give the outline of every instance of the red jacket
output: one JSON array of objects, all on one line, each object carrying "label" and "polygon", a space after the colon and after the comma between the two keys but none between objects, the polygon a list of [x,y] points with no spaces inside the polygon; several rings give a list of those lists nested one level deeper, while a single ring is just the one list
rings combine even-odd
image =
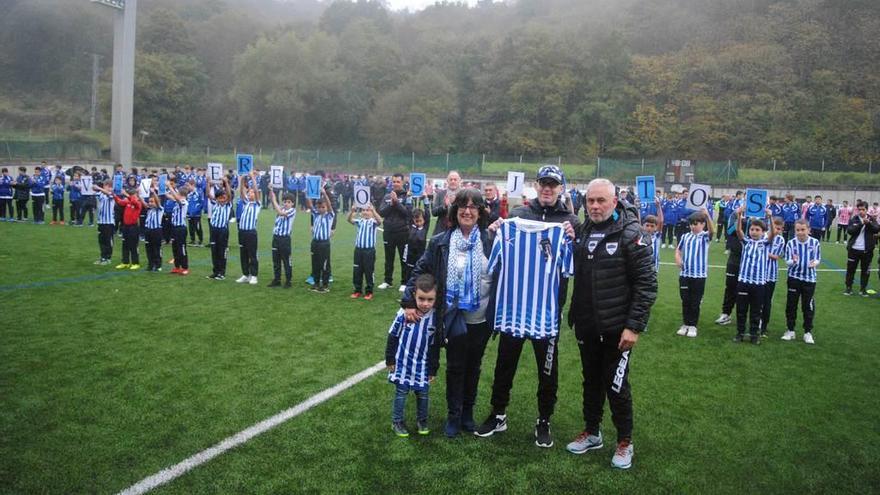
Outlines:
[{"label": "red jacket", "polygon": [[139,219],[143,206],[143,204],[138,197],[121,198],[120,196],[113,196],[116,203],[124,208],[123,221],[123,225],[129,226],[138,225],[139,223]]}]

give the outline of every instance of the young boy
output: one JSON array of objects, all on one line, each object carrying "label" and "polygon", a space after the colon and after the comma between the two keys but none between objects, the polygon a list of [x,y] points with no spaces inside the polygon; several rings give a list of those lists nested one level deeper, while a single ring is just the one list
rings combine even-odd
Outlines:
[{"label": "young boy", "polygon": [[113,245],[114,241],[113,237],[115,225],[115,209],[114,196],[112,190],[112,185],[109,180],[107,182],[96,184],[92,186],[93,191],[97,192],[98,218],[98,239],[100,254],[100,258],[93,264],[104,265],[109,265],[112,257]]},{"label": "young boy", "polygon": [[820,242],[816,239],[809,236],[809,223],[802,219],[795,222],[795,237],[786,244],[786,262],[788,266],[788,289],[786,309],[787,330],[780,339],[787,341],[795,340],[796,335],[794,330],[797,316],[797,308],[800,300],[803,316],[804,342],[808,344],[815,344],[812,334],[815,309],[814,295],[816,283],[816,267],[821,262]]},{"label": "young boy", "polygon": [[708,252],[713,233],[713,223],[705,207],[700,211],[692,213],[688,219],[690,231],[681,236],[675,251],[675,260],[680,269],[680,295],[682,303],[683,324],[675,334],[692,338],[697,337],[698,330],[696,326],[699,319],[701,301],[704,293],[707,276]]},{"label": "young boy", "polygon": [[836,244],[840,244],[841,239],[841,235],[843,235],[843,242],[846,243],[848,239],[847,232],[847,228],[854,210],[849,206],[848,201],[844,200],[842,205],[838,207],[838,213],[836,221],[837,225],[837,231]]},{"label": "young boy", "polygon": [[150,189],[150,194],[147,205],[147,212],[145,220],[145,243],[148,262],[147,271],[154,272],[162,271],[161,263],[162,264],[161,252],[162,242],[162,221],[164,214],[164,209],[157,193],[157,187],[154,183]]},{"label": "young boy", "polygon": [[307,199],[306,204],[311,211],[312,233],[311,251],[312,261],[312,273],[315,283],[311,290],[315,292],[324,293],[329,292],[329,274],[330,240],[335,231],[336,217],[331,208],[331,204],[325,190],[321,188],[321,198],[313,205],[311,200]]},{"label": "young boy", "polygon": [[429,384],[432,383],[439,367],[439,346],[434,345],[435,317],[434,306],[436,295],[435,278],[429,274],[422,274],[415,280],[415,295],[418,320],[412,323],[407,322],[404,309],[399,310],[390,328],[386,346],[385,359],[389,372],[388,381],[397,385],[392,409],[392,430],[398,437],[409,437],[403,418],[408,392],[413,391],[417,398],[417,426],[419,435],[426,435],[430,433],[427,422],[428,418],[428,402]]},{"label": "young boy", "polygon": [[[189,192],[187,195],[187,212],[188,228],[190,241],[189,245],[195,245],[199,247],[203,247],[203,231],[201,217],[204,206],[201,192],[197,188],[197,183],[194,177],[188,182],[189,188]],[[198,243],[195,242],[198,237]]]},{"label": "young boy", "polygon": [[45,213],[44,209],[46,198],[46,190],[50,185],[42,168],[38,166],[35,171],[30,183],[30,194],[33,201],[32,205],[33,209],[33,222],[36,224],[44,224]]},{"label": "young boy", "polygon": [[647,215],[643,220],[643,227],[646,237],[651,240],[652,250],[652,255],[655,273],[659,273],[660,261],[660,255],[661,241],[664,222],[664,217],[659,197],[655,198],[657,215]]},{"label": "young boy", "polygon": [[187,227],[186,216],[188,203],[187,196],[188,192],[188,187],[185,183],[180,189],[176,189],[173,182],[169,181],[166,186],[167,188],[166,197],[172,201],[171,223],[172,229],[171,239],[174,267],[170,273],[185,276],[189,274],[188,265],[188,256],[186,243],[187,235]]},{"label": "young boy", "polygon": [[372,300],[373,296],[374,272],[376,256],[375,244],[376,240],[376,231],[378,227],[382,223],[382,219],[371,203],[361,212],[360,218],[354,219],[355,209],[351,209],[347,217],[348,222],[356,226],[357,231],[356,235],[353,265],[353,291],[350,297],[355,300],[360,297],[364,288],[364,300]]},{"label": "young boy", "polygon": [[[747,316],[749,320],[750,342],[756,345],[760,343],[759,336],[762,314],[762,309],[765,299],[767,272],[769,261],[770,248],[776,236],[776,230],[772,222],[768,225],[760,219],[753,219],[749,224],[748,238],[744,233],[741,221],[745,207],[741,206],[737,211],[737,237],[742,243],[742,254],[737,287],[737,333],[734,338],[734,342],[743,342]],[[767,219],[771,219],[769,209],[766,211]]]},{"label": "young boy", "polygon": [[242,276],[235,281],[238,283],[248,283],[252,285],[258,285],[257,277],[259,268],[257,254],[258,245],[257,226],[258,217],[261,205],[256,171],[251,171],[249,181],[247,175],[239,178],[239,192],[241,203],[241,212],[237,215],[238,220],[240,255]]},{"label": "young boy", "polygon": [[404,280],[409,280],[415,265],[424,253],[427,245],[429,228],[430,228],[430,216],[425,213],[420,207],[413,210],[412,219],[412,225],[410,226],[407,241],[404,250]]},{"label": "young boy", "polygon": [[8,174],[8,169],[4,167],[5,168],[0,169],[0,221],[4,221],[9,222],[14,221],[14,215],[12,202],[13,196],[13,178]]},{"label": "young boy", "polygon": [[60,176],[56,176],[51,187],[52,205],[52,225],[58,224],[63,225],[65,224],[64,215],[64,197],[65,187],[62,179]]},{"label": "young boy", "polygon": [[769,322],[771,315],[772,301],[778,276],[778,259],[784,257],[785,246],[786,244],[784,238],[780,233],[784,230],[784,219],[780,216],[774,216],[772,219],[774,229],[777,235],[773,239],[772,243],[769,247],[767,274],[767,280],[765,286],[765,293],[762,308],[762,315],[760,325],[760,336],[766,339]]},{"label": "young boy", "polygon": [[274,226],[272,248],[274,277],[268,287],[281,287],[280,283],[282,264],[285,272],[285,281],[284,288],[291,288],[292,269],[290,261],[291,249],[291,236],[293,223],[296,213],[292,195],[286,194],[282,198],[283,207],[279,206],[274,190],[269,189],[268,193],[277,215]]},{"label": "young boy", "polygon": [[215,194],[213,184],[207,187],[208,199],[211,205],[210,222],[209,220],[210,232],[209,230],[212,261],[212,275],[206,277],[215,280],[224,280],[225,276],[227,260],[229,235],[229,225],[232,209],[230,199],[232,195],[229,179],[223,176],[222,187]]},{"label": "young boy", "polygon": [[80,172],[75,172],[72,179],[67,187],[70,204],[69,214],[70,212],[70,225],[75,226],[81,226],[80,215],[82,208],[82,184]]},{"label": "young boy", "polygon": [[123,241],[122,263],[116,266],[117,269],[125,269],[136,270],[140,269],[138,248],[139,238],[139,223],[141,210],[144,206],[135,188],[127,191],[123,191],[125,198],[116,194],[114,197],[115,203],[123,208],[123,218],[121,226]]},{"label": "young boy", "polygon": [[[85,179],[80,179],[81,203],[81,208],[79,212],[78,225],[82,226],[87,214],[88,215],[89,221],[88,226],[91,227],[94,225],[94,218],[97,205],[94,187],[94,183],[92,183],[92,187],[85,186]],[[85,175],[88,176],[88,180],[91,181],[95,180],[95,177],[86,172]]]}]

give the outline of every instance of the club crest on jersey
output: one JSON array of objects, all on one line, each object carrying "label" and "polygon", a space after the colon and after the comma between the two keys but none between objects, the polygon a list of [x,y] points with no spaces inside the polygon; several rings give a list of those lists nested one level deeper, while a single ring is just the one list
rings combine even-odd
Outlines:
[{"label": "club crest on jersey", "polygon": [[609,255],[615,255],[613,254],[617,251],[618,245],[617,241],[612,243],[607,243],[605,247],[606,247],[606,250]]},{"label": "club crest on jersey", "polygon": [[592,253],[595,249],[598,243],[598,241],[594,240],[590,240],[587,247],[589,252]]}]

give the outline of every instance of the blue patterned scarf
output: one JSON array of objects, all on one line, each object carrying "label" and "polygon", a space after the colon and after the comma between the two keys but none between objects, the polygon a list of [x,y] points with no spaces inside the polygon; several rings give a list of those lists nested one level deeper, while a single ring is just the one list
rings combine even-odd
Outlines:
[{"label": "blue patterned scarf", "polygon": [[447,307],[456,307],[463,311],[476,311],[480,305],[480,285],[483,261],[483,254],[479,228],[473,228],[466,240],[458,227],[451,234],[449,255],[447,265],[447,280],[446,297]]}]

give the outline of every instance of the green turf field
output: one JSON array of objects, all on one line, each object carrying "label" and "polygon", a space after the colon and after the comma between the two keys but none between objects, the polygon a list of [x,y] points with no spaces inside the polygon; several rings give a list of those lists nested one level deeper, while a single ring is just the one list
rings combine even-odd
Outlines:
[{"label": "green turf field", "polygon": [[[531,351],[525,350],[513,392],[508,431],[485,440],[470,436],[449,440],[440,433],[445,409],[443,373],[431,391],[431,436],[399,440],[389,431],[392,387],[380,373],[283,425],[157,489],[157,493],[767,493],[868,493],[880,487],[880,395],[878,391],[877,352],[880,347],[880,298],[843,297],[843,273],[821,271],[817,291],[816,346],[782,341],[785,286],[777,287],[770,336],[761,346],[731,343],[734,329],[711,324],[720,309],[723,269],[711,269],[697,340],[673,336],[681,318],[675,268],[664,264],[660,274],[660,294],[647,333],[643,335],[631,359],[635,406],[634,467],[622,473],[609,467],[615,430],[606,412],[604,449],[575,457],[563,446],[582,429],[579,357],[571,330],[566,326],[561,340],[559,401],[552,423],[556,446],[541,450],[533,444],[536,377]],[[2,338],[0,354],[0,493],[115,493],[337,383],[383,359],[385,335],[396,308],[397,290],[380,291],[373,302],[349,300],[353,228],[341,219],[331,256],[335,281],[329,294],[310,293],[303,282],[309,271],[307,215],[299,214],[294,228],[294,289],[269,289],[271,214],[263,212],[260,223],[260,286],[211,281],[209,250],[191,247],[191,276],[123,271],[92,265],[98,254],[96,229],[0,223]],[[478,420],[485,418],[497,344],[493,340],[487,350],[477,412]],[[843,246],[823,244],[823,270],[844,266]],[[713,243],[710,263],[724,265],[722,247]],[[237,251],[232,250],[228,275],[239,274]],[[415,400],[408,402],[408,422],[413,423]],[[672,262],[673,250],[665,249],[662,260]],[[877,287],[875,263],[871,283]]]}]

